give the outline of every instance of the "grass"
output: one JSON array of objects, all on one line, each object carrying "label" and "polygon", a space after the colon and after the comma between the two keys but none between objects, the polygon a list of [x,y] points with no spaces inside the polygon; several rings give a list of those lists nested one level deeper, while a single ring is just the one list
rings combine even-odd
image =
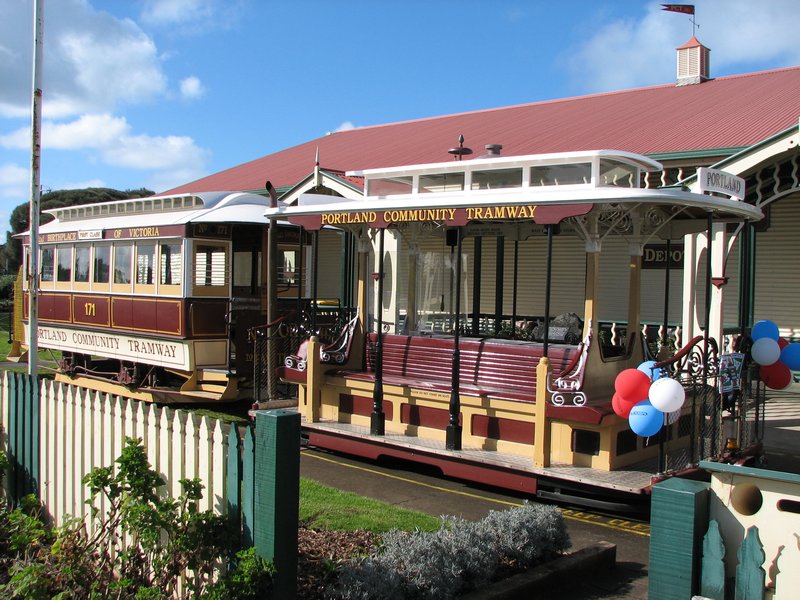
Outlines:
[{"label": "grass", "polygon": [[[0,311],[0,361],[4,360],[11,349],[11,343],[9,331],[12,313]],[[52,365],[60,358],[61,352],[56,350],[43,349],[38,352],[40,364],[48,365]],[[27,363],[22,363],[17,366],[7,368],[6,370],[17,371],[27,371]]]},{"label": "grass", "polygon": [[440,527],[440,520],[427,514],[402,508],[352,493],[338,490],[301,477],[300,486],[300,521],[312,528],[345,531],[365,530],[377,533],[383,533],[393,529],[434,531]]}]

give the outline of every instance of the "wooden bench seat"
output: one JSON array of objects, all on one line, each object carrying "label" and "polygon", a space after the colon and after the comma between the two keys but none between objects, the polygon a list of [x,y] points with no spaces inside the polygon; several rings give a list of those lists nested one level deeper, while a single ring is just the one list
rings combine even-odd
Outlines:
[{"label": "wooden bench seat", "polygon": [[[540,343],[493,340],[460,339],[460,356],[459,387],[462,393],[473,395],[527,402],[535,402],[536,388],[536,370],[544,348]],[[383,338],[383,379],[385,383],[448,392],[452,389],[452,362],[453,338],[442,338],[385,334]],[[559,373],[572,362],[574,355],[580,351],[577,347],[565,345],[550,345],[548,353],[553,371]],[[378,335],[371,333],[367,342],[367,372],[337,371],[338,375],[363,380],[374,380],[375,348]]]}]

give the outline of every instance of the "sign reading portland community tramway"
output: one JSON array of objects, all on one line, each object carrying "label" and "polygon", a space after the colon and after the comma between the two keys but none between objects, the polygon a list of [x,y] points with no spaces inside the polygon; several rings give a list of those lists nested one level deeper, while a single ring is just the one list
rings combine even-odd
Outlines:
[{"label": "sign reading portland community tramway", "polygon": [[[124,360],[138,360],[145,363],[184,369],[189,367],[189,352],[184,342],[121,335],[114,333],[105,333],[89,332],[50,326],[38,326],[38,337],[39,341],[46,342],[46,346],[68,351],[76,351],[88,354],[103,354],[117,357]],[[26,333],[29,325],[25,324]]]}]

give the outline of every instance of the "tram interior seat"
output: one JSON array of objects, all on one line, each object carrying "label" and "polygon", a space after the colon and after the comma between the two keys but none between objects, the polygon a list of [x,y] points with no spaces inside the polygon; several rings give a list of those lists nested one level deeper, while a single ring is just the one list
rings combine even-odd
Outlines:
[{"label": "tram interior seat", "polygon": [[[461,393],[499,399],[526,402],[536,402],[536,370],[543,353],[543,345],[538,343],[488,340],[462,339],[460,343],[460,374],[459,385]],[[383,338],[383,381],[388,383],[449,392],[452,386],[452,362],[453,338],[439,338],[385,334]],[[548,353],[554,373],[560,373],[570,364],[574,355],[581,350],[576,346],[551,344]],[[367,344],[367,371],[337,371],[338,375],[364,380],[374,380],[376,333],[370,333]]]}]

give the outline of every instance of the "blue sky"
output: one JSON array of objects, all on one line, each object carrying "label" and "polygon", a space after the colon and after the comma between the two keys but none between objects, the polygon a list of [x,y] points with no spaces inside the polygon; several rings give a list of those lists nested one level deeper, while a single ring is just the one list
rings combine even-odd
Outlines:
[{"label": "blue sky", "polygon": [[[405,0],[401,2],[370,0],[45,0],[41,185],[44,190],[98,186],[128,189],[147,187],[157,192],[340,129],[663,83],[675,81],[675,48],[690,39],[693,27],[687,15],[663,12],[659,3],[640,0]],[[711,49],[711,73],[716,77],[800,64],[796,25],[800,20],[798,0],[700,0],[696,2],[697,37]],[[5,231],[11,209],[29,199],[32,26],[32,0],[0,0],[0,232]]]}]

